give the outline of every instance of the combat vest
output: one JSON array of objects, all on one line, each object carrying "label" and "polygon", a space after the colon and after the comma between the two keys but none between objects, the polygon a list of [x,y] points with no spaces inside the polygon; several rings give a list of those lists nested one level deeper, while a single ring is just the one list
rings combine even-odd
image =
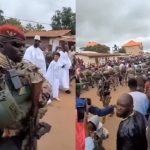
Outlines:
[{"label": "combat vest", "polygon": [[25,76],[27,71],[28,66],[25,67],[25,63],[21,63],[22,68],[19,66],[20,67],[16,68],[16,72],[18,73],[18,78],[20,81],[22,85],[20,88],[16,89],[14,88],[10,79],[8,76],[7,71],[5,72],[7,73],[0,72],[0,129],[6,128],[15,129],[19,128],[20,124],[20,120],[21,120],[26,117],[27,114],[31,109],[32,102],[30,96],[31,95],[30,90],[31,92],[30,87],[27,77]]}]

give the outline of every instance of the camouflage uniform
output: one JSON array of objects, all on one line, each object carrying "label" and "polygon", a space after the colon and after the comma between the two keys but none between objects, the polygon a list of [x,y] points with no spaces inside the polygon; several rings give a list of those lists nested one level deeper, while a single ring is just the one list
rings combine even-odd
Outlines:
[{"label": "camouflage uniform", "polygon": [[[32,106],[31,91],[31,85],[34,83],[38,83],[42,82],[42,86],[39,103],[39,108],[37,114],[37,118],[38,120],[43,117],[47,110],[47,101],[50,97],[51,89],[51,85],[45,80],[37,67],[29,62],[21,62],[17,64],[15,64],[10,60],[12,67],[15,68],[20,80],[22,84],[21,88],[17,90],[10,88],[9,82],[6,81],[5,76],[5,71],[9,70],[9,65],[4,55],[0,53],[0,65],[1,63],[0,70],[0,121],[1,119],[0,125],[0,129],[3,133],[2,134],[2,138],[0,139],[10,139],[21,136],[22,138],[22,133],[26,133],[23,137],[21,146],[19,150],[28,150],[29,148],[29,119]],[[0,142],[0,147],[2,146]],[[4,97],[4,102],[3,100]]]},{"label": "camouflage uniform", "polygon": [[90,85],[93,89],[94,85],[94,81],[92,77],[92,71],[88,70],[84,70],[86,71],[83,71],[83,73],[86,79],[89,83],[89,87]]},{"label": "camouflage uniform", "polygon": [[146,82],[143,76],[142,75],[138,75],[136,76],[137,84],[137,90],[143,92],[144,92],[144,87]]},{"label": "camouflage uniform", "polygon": [[85,75],[83,74],[85,73],[80,73],[80,84],[79,84],[81,88],[81,89],[86,90],[90,89],[89,88],[89,83]]},{"label": "camouflage uniform", "polygon": [[106,70],[102,76],[102,78],[99,82],[98,93],[100,97],[100,99],[103,103],[103,107],[107,107],[109,105],[110,101],[110,83],[108,79],[108,73]]},{"label": "camouflage uniform", "polygon": [[127,71],[127,75],[126,73],[127,79],[127,81],[130,79],[135,77],[135,72],[134,68],[128,68]]},{"label": "camouflage uniform", "polygon": [[98,84],[99,80],[101,79],[102,75],[100,71],[95,71],[94,73],[93,71],[92,77],[95,83]]}]

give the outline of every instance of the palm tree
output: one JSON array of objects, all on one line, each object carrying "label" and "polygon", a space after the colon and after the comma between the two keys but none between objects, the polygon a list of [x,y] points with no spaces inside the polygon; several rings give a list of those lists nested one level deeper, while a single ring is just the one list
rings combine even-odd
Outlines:
[{"label": "palm tree", "polygon": [[35,27],[37,31],[42,31],[44,28],[45,27],[40,24],[36,24],[36,27]]}]

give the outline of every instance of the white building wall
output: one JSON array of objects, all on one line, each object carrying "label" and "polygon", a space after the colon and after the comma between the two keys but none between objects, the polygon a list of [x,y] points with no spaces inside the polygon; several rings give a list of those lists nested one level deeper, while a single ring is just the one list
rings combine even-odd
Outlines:
[{"label": "white building wall", "polygon": [[51,43],[52,47],[52,51],[53,53],[58,45],[59,47],[59,40],[57,39],[50,39],[49,42],[50,45]]}]

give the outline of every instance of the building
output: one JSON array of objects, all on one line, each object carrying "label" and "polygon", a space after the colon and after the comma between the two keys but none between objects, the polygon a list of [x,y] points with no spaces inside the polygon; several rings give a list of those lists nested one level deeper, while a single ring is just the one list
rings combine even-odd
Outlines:
[{"label": "building", "polygon": [[39,35],[41,38],[42,43],[42,47],[47,47],[48,45],[52,45],[52,51],[55,51],[56,47],[61,43],[59,42],[67,42],[69,46],[70,47],[75,44],[75,36],[73,35],[71,35],[71,30],[51,30],[49,31],[32,31],[28,32],[25,34],[26,38],[26,42],[28,45],[32,45],[33,44],[33,40],[35,35]]},{"label": "building", "polygon": [[139,55],[143,53],[143,47],[142,42],[136,42],[132,40],[128,42],[121,47],[124,48],[126,52],[126,54],[135,55]]},{"label": "building", "polygon": [[87,44],[80,48],[83,49],[88,47],[92,47],[98,45],[98,43],[94,42],[88,42]]},{"label": "building", "polygon": [[78,60],[78,58],[83,60],[85,65],[87,66],[89,64],[104,64],[109,60],[116,60],[116,61],[121,57],[123,57],[123,55],[125,56],[126,54],[116,54],[100,53],[88,51],[83,51],[79,53],[76,53],[76,57]]}]

